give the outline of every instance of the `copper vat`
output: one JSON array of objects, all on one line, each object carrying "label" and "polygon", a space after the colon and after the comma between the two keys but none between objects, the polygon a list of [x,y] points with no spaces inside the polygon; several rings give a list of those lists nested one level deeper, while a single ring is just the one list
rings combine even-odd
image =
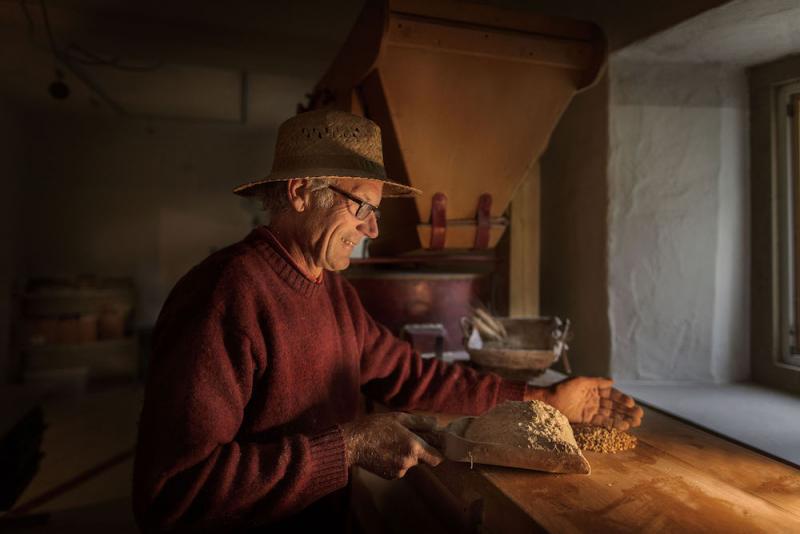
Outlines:
[{"label": "copper vat", "polygon": [[364,271],[345,274],[347,278],[357,290],[364,306],[374,319],[388,327],[396,335],[400,335],[404,325],[423,323],[442,323],[446,330],[446,337],[443,350],[463,350],[460,317],[469,315],[470,300],[474,297],[480,297],[486,293],[488,281],[486,275],[471,273],[432,273]]}]

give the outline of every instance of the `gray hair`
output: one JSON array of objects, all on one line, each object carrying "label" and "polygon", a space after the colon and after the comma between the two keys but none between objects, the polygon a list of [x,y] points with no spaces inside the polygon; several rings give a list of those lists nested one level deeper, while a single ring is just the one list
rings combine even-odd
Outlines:
[{"label": "gray hair", "polygon": [[[287,191],[288,181],[283,180],[265,184],[262,188],[261,199],[263,208],[267,215],[270,219],[276,215],[288,210],[290,206],[287,196]],[[309,180],[313,202],[312,207],[329,208],[334,205],[335,195],[327,186],[334,184],[337,179],[331,178],[313,178]]]}]

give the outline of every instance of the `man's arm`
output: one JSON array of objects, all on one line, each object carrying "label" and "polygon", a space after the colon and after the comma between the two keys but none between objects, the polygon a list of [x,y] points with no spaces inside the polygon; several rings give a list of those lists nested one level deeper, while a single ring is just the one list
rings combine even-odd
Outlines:
[{"label": "man's arm", "polygon": [[404,341],[397,338],[387,328],[376,322],[363,308],[353,288],[348,286],[352,293],[354,318],[363,341],[361,360],[362,391],[370,398],[397,410],[423,410],[436,412],[475,415],[485,412],[499,402],[510,400],[522,400],[526,390],[524,383],[505,380],[494,374],[483,374],[461,365],[445,363],[437,359],[424,359]]},{"label": "man's arm", "polygon": [[566,415],[571,422],[613,426],[621,431],[641,425],[643,412],[633,399],[612,387],[613,381],[605,378],[585,377],[571,377],[549,387],[528,386],[524,383],[505,380],[494,374],[482,374],[464,366],[447,364],[437,359],[423,359],[404,341],[398,339],[384,327],[373,320],[363,308],[358,297],[354,295],[356,315],[360,320],[364,334],[364,347],[362,355],[362,370],[363,390],[366,395],[396,409],[407,410],[423,410],[471,415],[481,414],[499,403],[509,400],[540,400],[553,406]]},{"label": "man's arm", "polygon": [[291,514],[346,484],[347,472],[344,436],[340,427],[333,427],[314,434],[293,434],[267,441],[249,441],[237,435],[252,391],[254,378],[264,366],[263,346],[255,346],[234,324],[213,312],[206,312],[207,317],[192,317],[189,309],[187,317],[172,317],[156,334],[154,357],[150,366],[144,405],[141,417],[134,472],[134,510],[140,526],[146,531],[185,527],[227,529],[272,521]]}]

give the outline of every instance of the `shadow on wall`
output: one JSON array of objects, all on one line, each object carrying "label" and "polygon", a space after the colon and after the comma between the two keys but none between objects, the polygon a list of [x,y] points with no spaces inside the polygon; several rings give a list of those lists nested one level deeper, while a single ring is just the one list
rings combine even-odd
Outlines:
[{"label": "shadow on wall", "polygon": [[24,252],[29,276],[92,273],[109,276],[134,276],[138,290],[137,324],[152,325],[169,290],[178,278],[212,251],[244,238],[254,222],[254,210],[230,191],[239,183],[267,173],[271,159],[275,131],[163,121],[151,123],[135,120],[113,120],[81,121],[60,117],[47,121],[48,129],[31,133],[39,152],[48,157],[32,159],[30,180],[25,184],[24,196],[38,207],[23,214],[23,223],[27,233]]},{"label": "shadow on wall", "polygon": [[576,96],[554,132],[542,161],[542,237],[541,298],[543,315],[554,315],[571,318],[575,338],[570,344],[570,360],[575,373],[606,376],[610,373],[610,346],[608,317],[607,238],[607,195],[606,168],[608,145],[608,78],[604,76],[593,88]]}]

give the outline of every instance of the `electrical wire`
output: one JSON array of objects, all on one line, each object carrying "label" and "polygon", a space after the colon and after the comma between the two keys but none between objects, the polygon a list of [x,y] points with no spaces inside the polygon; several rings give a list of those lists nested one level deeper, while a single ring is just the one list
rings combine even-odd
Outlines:
[{"label": "electrical wire", "polygon": [[[73,42],[65,50],[59,47],[54,36],[45,0],[39,0],[45,31],[50,49],[55,59],[66,63],[75,62],[83,65],[94,66],[104,66],[124,71],[139,72],[146,72],[158,69],[164,65],[160,59],[149,63],[138,64],[132,61],[113,56],[105,57],[78,44]],[[30,39],[34,43],[35,31],[35,23],[27,4],[27,0],[18,0],[28,25]]]},{"label": "electrical wire", "polygon": [[96,65],[113,67],[119,70],[137,72],[146,72],[158,69],[162,66],[162,62],[158,60],[152,63],[148,64],[137,65],[130,61],[124,63],[120,58],[114,57],[106,58],[98,54],[84,48],[76,43],[71,43],[67,49],[67,53],[70,58],[84,65]]},{"label": "electrical wire", "polygon": [[28,25],[29,37],[33,40],[35,33],[35,27],[33,19],[26,5],[26,0],[18,0]]},{"label": "electrical wire", "polygon": [[52,32],[50,25],[49,18],[45,3],[45,0],[40,0],[40,3],[42,10],[44,24],[49,43],[53,54],[55,57],[60,59],[60,55],[57,48]]},{"label": "electrical wire", "polygon": [[[145,72],[155,70],[163,66],[163,62],[158,60],[148,65],[137,65],[112,56],[108,58],[87,49],[76,43],[72,43],[62,52],[57,45],[51,26],[45,0],[39,0],[45,29],[49,46],[56,62],[56,73],[60,79],[63,75],[58,68],[58,63],[62,64],[68,71],[87,86],[92,92],[118,114],[125,116],[138,116],[129,112],[106,93],[78,64],[85,65],[106,66],[124,71]],[[242,72],[241,82],[242,86],[241,92],[242,96],[240,118],[236,122],[240,124],[247,124],[249,81],[247,72]],[[28,24],[29,37],[33,46],[38,47],[35,38],[35,24],[25,0],[19,0],[20,7]],[[232,122],[224,120],[222,122]]]}]

